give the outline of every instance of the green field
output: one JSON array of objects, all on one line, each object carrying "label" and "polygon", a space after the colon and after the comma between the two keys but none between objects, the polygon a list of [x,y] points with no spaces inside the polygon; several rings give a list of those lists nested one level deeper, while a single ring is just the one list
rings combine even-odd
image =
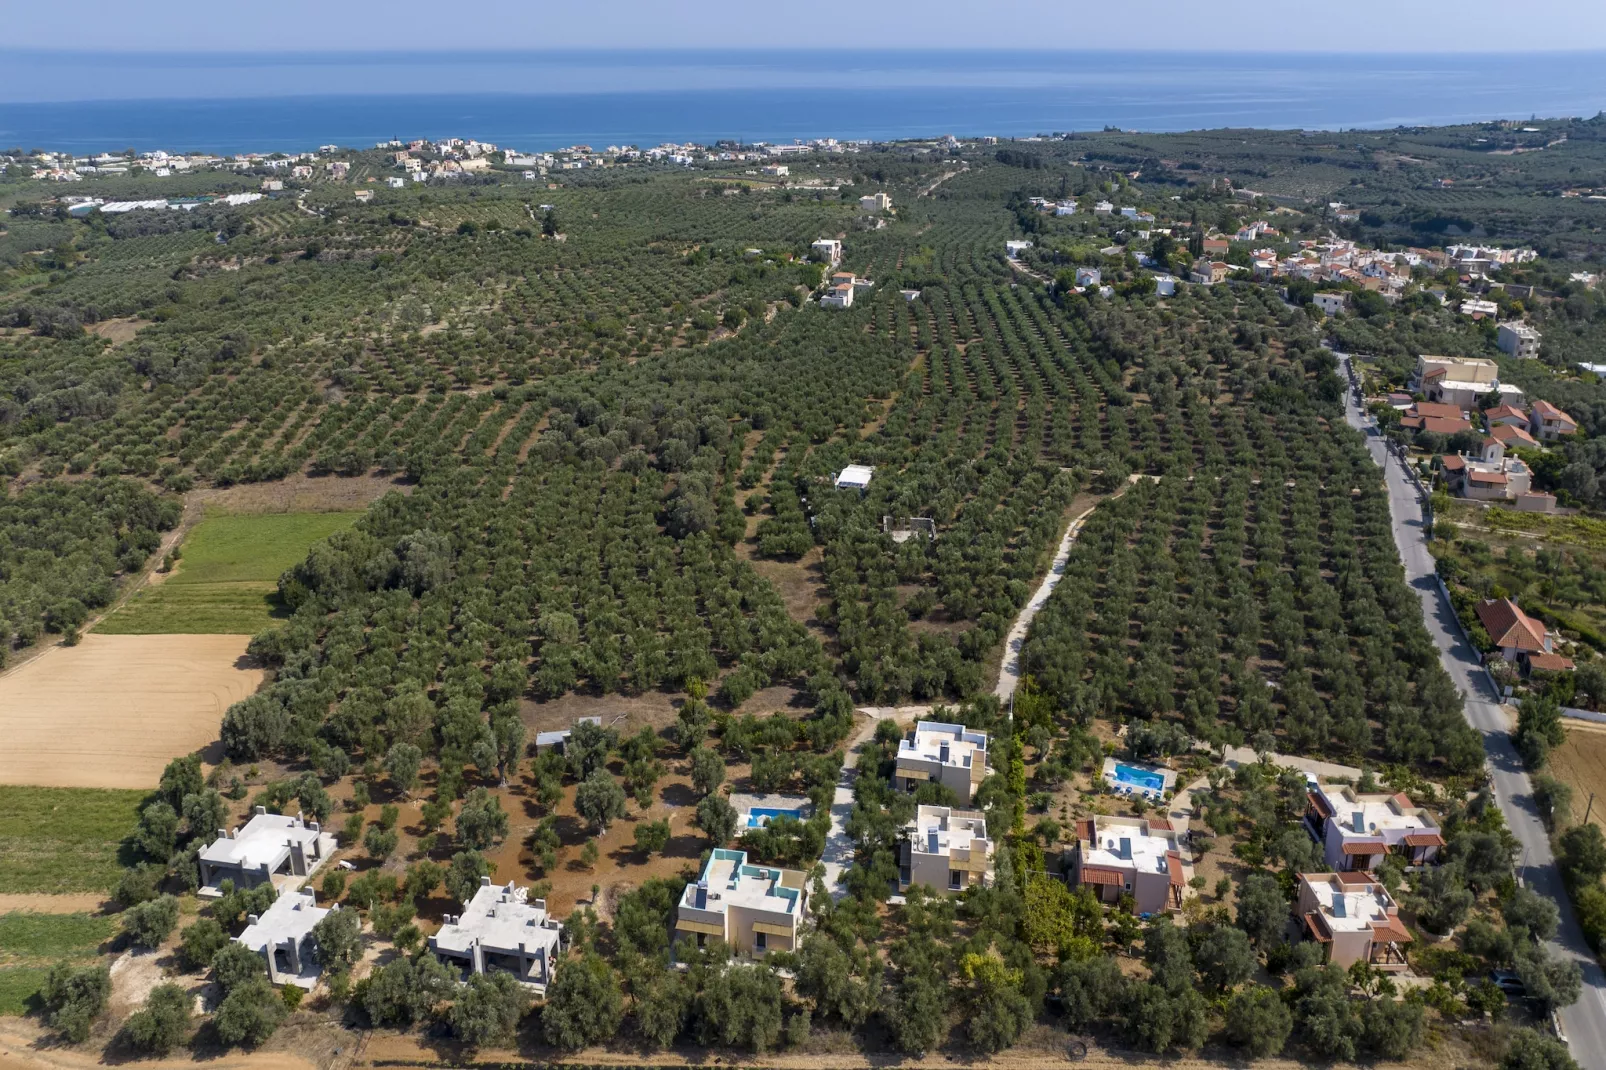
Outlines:
[{"label": "green field", "polygon": [[20,1015],[28,1012],[35,997],[43,987],[50,966],[62,961],[91,959],[97,955],[101,946],[116,934],[120,925],[115,917],[84,914],[43,914],[27,912],[0,914],[0,1015]]},{"label": "green field", "polygon": [[[120,848],[137,823],[139,807],[148,794],[142,791],[0,786],[0,893],[59,893],[109,891],[118,881],[126,860],[120,857]],[[0,950],[7,945],[0,933]]]},{"label": "green field", "polygon": [[270,624],[279,609],[275,584],[281,573],[302,559],[312,544],[353,524],[360,512],[322,512],[248,515],[220,514],[206,517],[184,541],[178,567],[161,583],[147,588],[95,629],[102,634],[254,634]]}]

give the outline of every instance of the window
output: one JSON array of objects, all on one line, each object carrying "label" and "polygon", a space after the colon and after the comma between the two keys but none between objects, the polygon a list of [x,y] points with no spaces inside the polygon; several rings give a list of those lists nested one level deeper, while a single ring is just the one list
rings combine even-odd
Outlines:
[{"label": "window", "polygon": [[962,875],[961,871],[951,870],[949,876],[949,888],[952,890],[957,890],[961,888],[962,884]]},{"label": "window", "polygon": [[760,952],[767,950],[767,934],[758,931],[755,935],[755,949]]},{"label": "window", "polygon": [[706,934],[700,932],[696,934],[696,946],[701,949],[706,947]]}]

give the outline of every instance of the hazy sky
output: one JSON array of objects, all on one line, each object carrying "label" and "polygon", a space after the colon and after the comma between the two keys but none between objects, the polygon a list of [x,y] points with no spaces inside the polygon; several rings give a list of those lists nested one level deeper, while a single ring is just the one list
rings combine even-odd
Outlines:
[{"label": "hazy sky", "polygon": [[1339,4],[1299,0],[1152,0],[1137,4],[1077,4],[1056,0],[863,0],[858,3],[814,5],[755,0],[584,0],[561,3],[538,0],[279,0],[271,5],[197,4],[190,0],[76,0],[68,10],[57,4],[22,2],[6,5],[0,48],[25,49],[208,51],[628,48],[972,48],[1371,51],[1486,51],[1606,48],[1606,3],[1596,0],[1458,0],[1352,0]]}]

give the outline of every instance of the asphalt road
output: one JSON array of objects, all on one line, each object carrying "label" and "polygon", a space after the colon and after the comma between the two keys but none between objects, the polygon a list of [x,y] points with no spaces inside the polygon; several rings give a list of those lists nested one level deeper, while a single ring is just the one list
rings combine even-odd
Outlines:
[{"label": "asphalt road", "polygon": [[1560,954],[1578,960],[1583,970],[1584,986],[1579,1002],[1559,1012],[1573,1057],[1585,1070],[1606,1070],[1606,975],[1586,944],[1563,887],[1547,834],[1534,801],[1530,781],[1510,738],[1508,721],[1476,652],[1462,637],[1452,609],[1435,579],[1434,561],[1424,543],[1422,504],[1413,483],[1350,392],[1346,390],[1346,417],[1349,424],[1366,435],[1374,461],[1384,467],[1394,536],[1410,584],[1422,602],[1425,625],[1440,650],[1442,664],[1465,699],[1465,715],[1482,737],[1496,797],[1508,824],[1521,846],[1518,871],[1527,886],[1557,902],[1562,920],[1554,948]]}]

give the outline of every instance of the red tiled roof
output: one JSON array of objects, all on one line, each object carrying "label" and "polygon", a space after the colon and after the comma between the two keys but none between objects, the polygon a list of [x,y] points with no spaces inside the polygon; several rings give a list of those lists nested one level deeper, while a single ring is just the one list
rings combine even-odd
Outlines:
[{"label": "red tiled roof", "polygon": [[1314,939],[1322,943],[1332,943],[1332,937],[1324,918],[1319,913],[1311,912],[1304,915],[1304,920]]},{"label": "red tiled roof", "polygon": [[1516,445],[1532,447],[1537,447],[1538,442],[1522,428],[1507,424],[1501,424],[1494,426],[1490,432],[1490,437],[1505,446],[1510,447]]},{"label": "red tiled roof", "polygon": [[1342,854],[1347,855],[1365,855],[1382,854],[1387,850],[1384,842],[1379,840],[1351,841],[1347,839],[1342,845]]},{"label": "red tiled roof", "polygon": [[1375,876],[1371,873],[1366,871],[1341,871],[1335,874],[1340,884],[1372,885],[1377,883]]},{"label": "red tiled roof", "polygon": [[1484,412],[1485,418],[1492,423],[1511,419],[1520,420],[1524,426],[1527,422],[1527,416],[1522,410],[1508,403],[1503,403]]},{"label": "red tiled roof", "polygon": [[1414,808],[1414,804],[1406,792],[1401,791],[1392,796],[1392,800],[1401,808]]},{"label": "red tiled roof", "polygon": [[1169,877],[1169,883],[1174,886],[1182,886],[1185,882],[1181,860],[1178,852],[1173,851],[1166,854],[1166,859]]},{"label": "red tiled roof", "polygon": [[1528,655],[1528,661],[1530,668],[1545,671],[1571,671],[1575,667],[1573,661],[1558,654],[1545,652],[1536,652]]},{"label": "red tiled roof", "polygon": [[1399,943],[1408,943],[1413,941],[1412,934],[1395,918],[1391,917],[1385,922],[1373,922],[1371,927],[1374,940],[1384,940]]},{"label": "red tiled roof", "polygon": [[1400,426],[1411,429],[1419,429],[1438,434],[1452,435],[1464,431],[1471,430],[1471,425],[1468,420],[1458,417],[1453,418],[1430,416],[1423,417],[1406,415],[1401,418]]},{"label": "red tiled roof", "polygon": [[1541,652],[1545,650],[1545,630],[1543,626],[1525,613],[1511,599],[1483,600],[1476,607],[1477,614],[1486,631],[1497,647],[1515,647],[1518,651]]},{"label": "red tiled roof", "polygon": [[1418,402],[1412,406],[1411,413],[1416,416],[1449,418],[1458,420],[1463,418],[1463,411],[1458,405],[1444,403]]},{"label": "red tiled roof", "polygon": [[1465,459],[1459,455],[1446,455],[1441,458],[1441,467],[1447,471],[1461,471],[1465,469],[1466,465]]},{"label": "red tiled roof", "polygon": [[1095,834],[1095,823],[1093,819],[1085,819],[1076,821],[1077,837],[1079,841],[1093,841]]},{"label": "red tiled roof", "polygon": [[1173,827],[1169,820],[1165,818],[1155,817],[1148,818],[1148,824],[1151,829],[1156,829],[1164,831],[1171,831]]},{"label": "red tiled roof", "polygon": [[1308,799],[1312,807],[1324,818],[1331,818],[1334,812],[1321,793],[1314,791],[1308,791]]},{"label": "red tiled roof", "polygon": [[1543,400],[1536,400],[1532,406],[1532,417],[1534,421],[1547,420],[1561,422],[1576,428],[1576,422],[1566,413],[1550,403]]},{"label": "red tiled roof", "polygon": [[1407,833],[1404,839],[1405,844],[1412,847],[1435,846],[1444,846],[1445,840],[1439,832],[1429,831],[1431,832],[1417,832]]},{"label": "red tiled roof", "polygon": [[1508,481],[1507,475],[1502,472],[1487,472],[1479,470],[1472,470],[1469,474],[1470,481],[1476,483],[1483,483],[1493,485],[1505,485]]},{"label": "red tiled roof", "polygon": [[1103,867],[1089,866],[1084,865],[1081,869],[1080,882],[1085,885],[1100,885],[1121,886],[1124,882],[1124,876],[1120,871]]}]

